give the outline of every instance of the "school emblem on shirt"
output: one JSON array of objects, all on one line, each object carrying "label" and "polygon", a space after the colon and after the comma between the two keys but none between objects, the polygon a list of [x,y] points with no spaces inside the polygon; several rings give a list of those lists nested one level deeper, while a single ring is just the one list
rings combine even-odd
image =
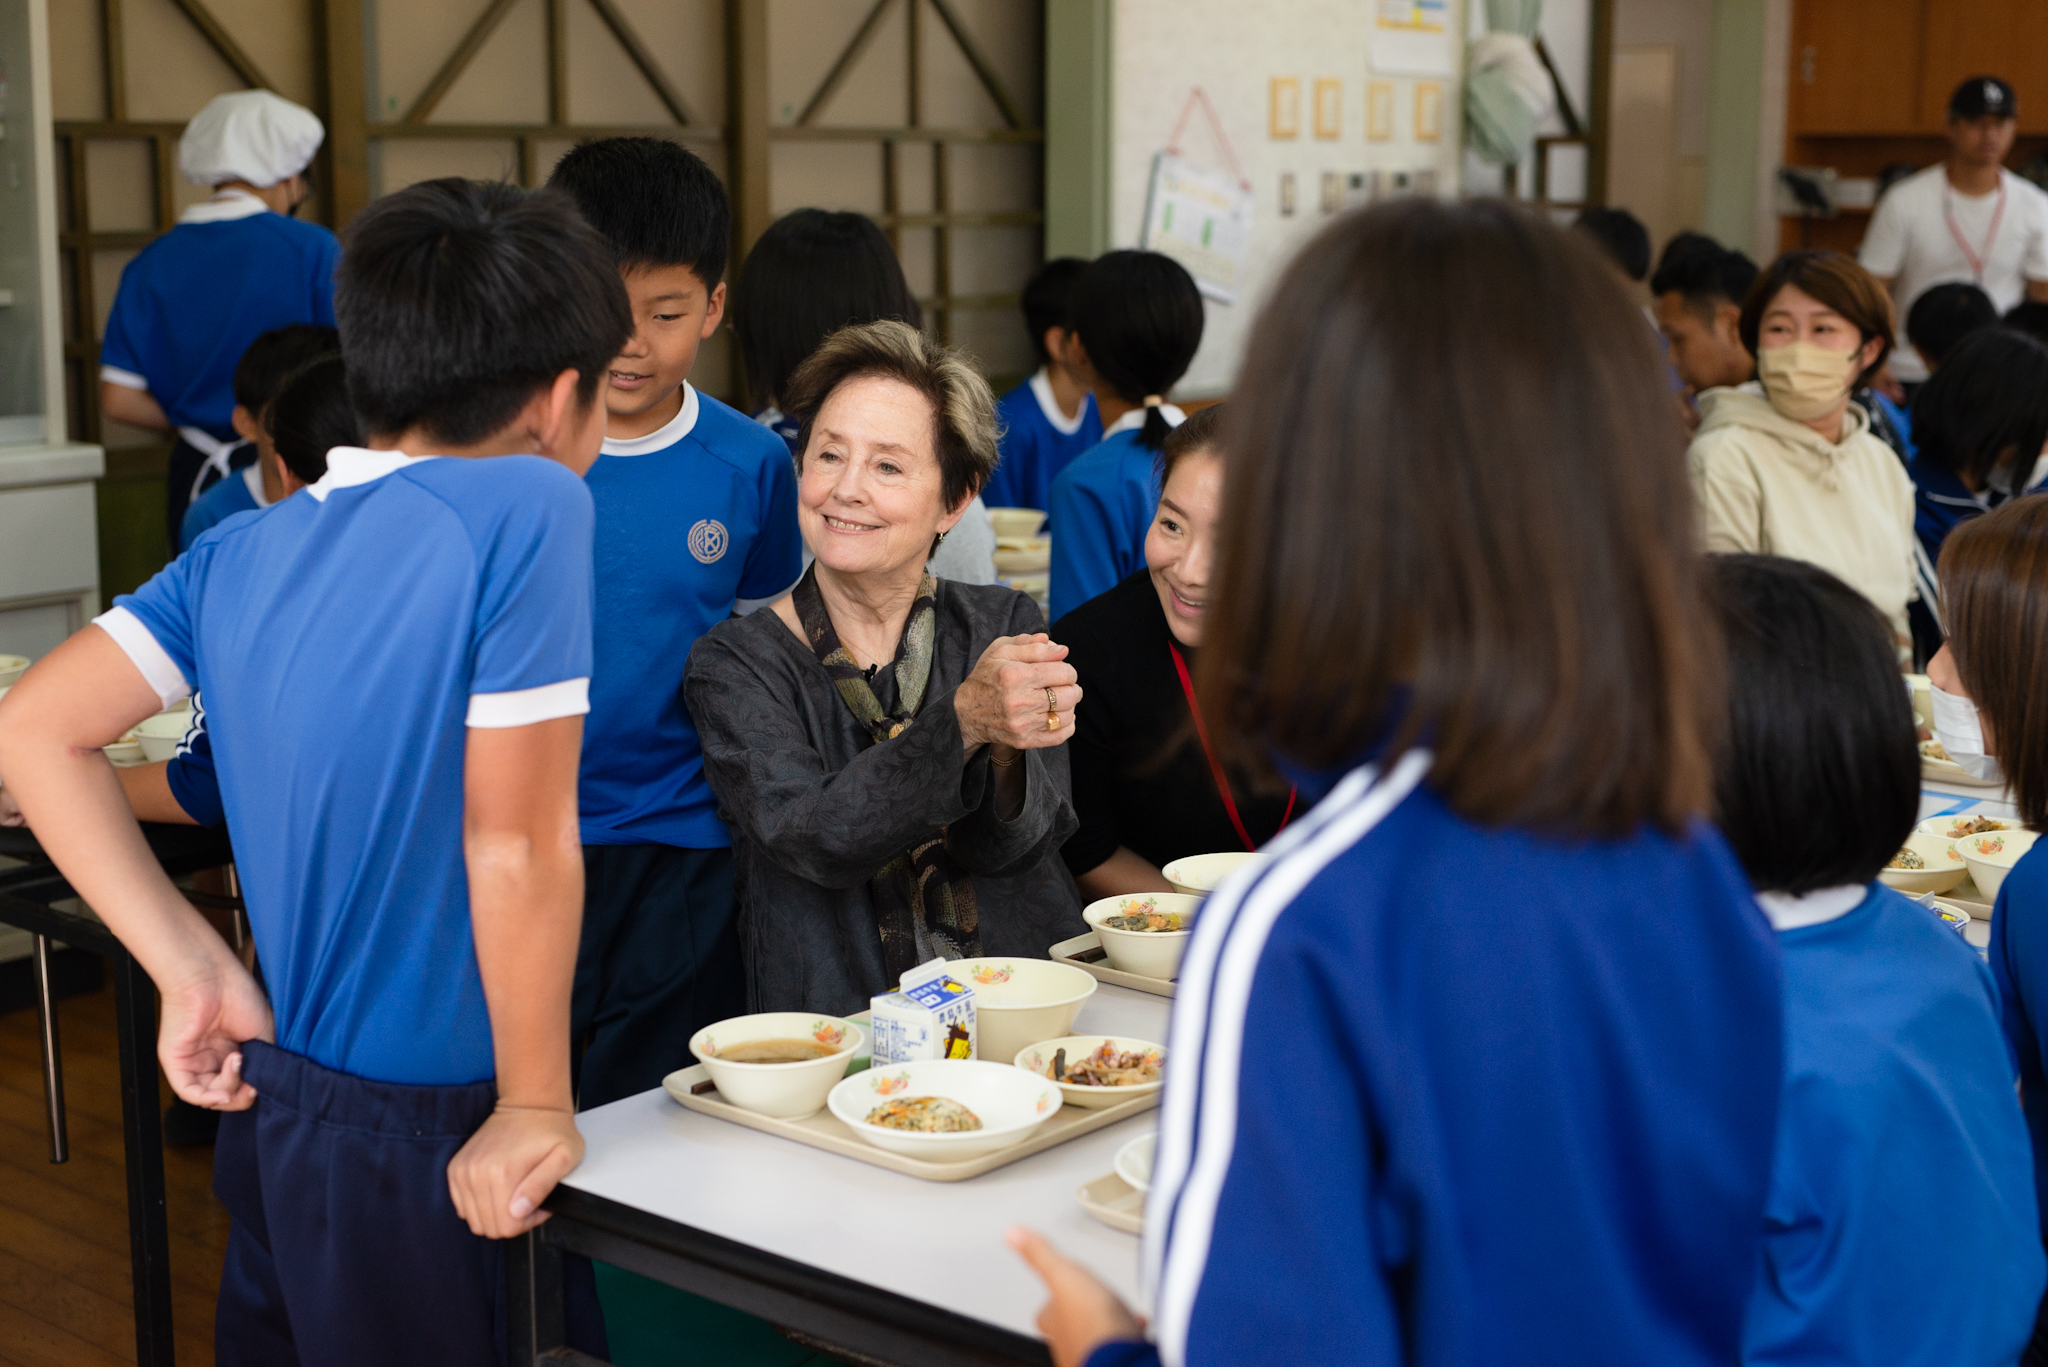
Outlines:
[{"label": "school emblem on shirt", "polygon": [[690,530],[688,537],[688,548],[695,558],[707,565],[714,563],[723,556],[729,546],[729,534],[724,524],[712,519],[704,519],[697,522]]}]

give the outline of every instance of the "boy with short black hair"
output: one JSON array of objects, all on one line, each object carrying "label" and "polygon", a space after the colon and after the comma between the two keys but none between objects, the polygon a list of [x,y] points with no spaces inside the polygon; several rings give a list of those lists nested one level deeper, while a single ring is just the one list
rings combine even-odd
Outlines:
[{"label": "boy with short black hair", "polygon": [[1667,245],[1649,282],[1656,322],[1667,343],[1669,359],[1690,397],[1710,389],[1744,384],[1754,377],[1755,361],[1740,338],[1739,323],[1744,298],[1759,269],[1745,254],[1727,248],[1702,234],[1687,232],[1675,236]]},{"label": "boy with short black hair", "polygon": [[594,673],[578,793],[587,890],[571,1027],[582,1054],[577,1091],[583,1109],[650,1089],[688,1060],[688,1039],[698,1028],[748,1009],[737,933],[731,840],[702,771],[701,745],[680,693],[690,646],[712,625],[781,597],[803,572],[794,473],[786,445],[773,432],[687,383],[698,352],[723,318],[730,214],[724,187],[700,158],[668,140],[608,138],[574,148],[549,178],[609,242],[633,310],[634,332],[612,362],[604,447],[586,480],[596,507]]},{"label": "boy with short black hair", "polygon": [[1930,375],[1965,338],[1978,330],[1997,325],[2001,318],[1989,295],[1979,286],[1968,282],[1948,282],[1928,288],[1911,306],[1904,320],[1904,330],[1908,341]]},{"label": "boy with short black hair", "polygon": [[[0,704],[0,772],[53,859],[164,991],[159,1057],[180,1096],[227,1112],[216,1147],[215,1190],[233,1218],[215,1325],[222,1364],[495,1363],[503,1293],[502,1240],[534,1227],[540,1202],[581,1157],[568,1073],[568,1006],[581,900],[574,775],[590,671],[591,512],[581,478],[602,438],[605,367],[632,329],[629,309],[602,242],[556,197],[448,179],[417,184],[375,202],[355,220],[338,278],[337,309],[353,399],[373,448],[336,448],[320,482],[262,515],[233,519],[32,668]],[[200,688],[268,996],[150,859],[98,745]],[[571,1333],[601,1351],[602,1326],[582,1319]]]},{"label": "boy with short black hair", "polygon": [[313,324],[294,324],[264,332],[244,352],[232,376],[235,404],[231,418],[235,430],[255,452],[255,459],[245,462],[231,457],[231,471],[202,492],[196,492],[181,521],[178,551],[188,549],[201,533],[238,512],[267,507],[288,494],[266,420],[266,410],[289,376],[320,356],[340,353],[339,333],[335,328]]},{"label": "boy with short black hair", "polygon": [[1102,426],[1093,396],[1085,382],[1066,364],[1072,337],[1072,294],[1088,262],[1064,256],[1043,263],[1026,282],[1019,301],[1040,367],[1027,381],[1002,396],[996,407],[1002,426],[998,466],[982,495],[990,507],[1049,508],[1051,481],[1070,461],[1102,440]]}]

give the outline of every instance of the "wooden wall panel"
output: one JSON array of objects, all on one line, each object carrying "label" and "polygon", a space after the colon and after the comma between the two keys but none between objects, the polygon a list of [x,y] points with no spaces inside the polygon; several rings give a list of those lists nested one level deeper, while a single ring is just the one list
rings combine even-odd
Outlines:
[{"label": "wooden wall panel", "polygon": [[1925,0],[1797,0],[1793,22],[1789,126],[1803,132],[1902,132],[1917,127],[1920,108],[1920,41]]},{"label": "wooden wall panel", "polygon": [[1923,74],[1919,105],[1919,125],[1933,131],[1945,127],[1947,101],[1959,83],[1972,75],[1994,74],[2012,83],[2018,96],[2021,132],[2048,132],[2048,0],[1929,0],[1923,52]]}]

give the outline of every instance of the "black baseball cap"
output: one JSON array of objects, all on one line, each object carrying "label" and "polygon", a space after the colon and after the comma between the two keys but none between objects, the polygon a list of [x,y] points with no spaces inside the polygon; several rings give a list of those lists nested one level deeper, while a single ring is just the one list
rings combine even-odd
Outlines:
[{"label": "black baseball cap", "polygon": [[1952,94],[1948,108],[1948,119],[1953,120],[1972,120],[1985,117],[2015,118],[2017,107],[2015,91],[2009,83],[1995,76],[1972,76],[1961,83]]}]

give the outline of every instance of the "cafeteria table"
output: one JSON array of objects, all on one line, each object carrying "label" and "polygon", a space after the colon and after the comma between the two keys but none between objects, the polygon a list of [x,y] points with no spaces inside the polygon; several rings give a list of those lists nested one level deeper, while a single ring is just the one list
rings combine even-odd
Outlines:
[{"label": "cafeteria table", "polygon": [[[918,1367],[1048,1363],[1033,1323],[1044,1297],[1043,1286],[1002,1237],[1014,1223],[1032,1226],[1138,1306],[1138,1239],[1095,1222],[1074,1198],[1078,1187],[1110,1172],[1118,1148],[1157,1125],[1155,1110],[961,1183],[927,1182],[687,1110],[657,1089],[586,1112],[577,1119],[587,1145],[584,1162],[545,1202],[553,1217],[510,1247],[513,1363],[589,1363],[594,1360],[561,1348],[560,1253],[577,1252],[766,1319],[797,1341],[851,1362]],[[1170,1000],[1105,984],[1084,1005],[1073,1030],[1165,1042]]]},{"label": "cafeteria table", "polygon": [[[1965,785],[1923,778],[1920,807],[1917,820],[1923,821],[1934,817],[1972,813],[2018,822],[2018,810],[2010,803],[2010,793],[2001,787]],[[1963,902],[1973,913],[1973,919],[1964,932],[1966,940],[1981,952],[1988,947],[1991,923],[1986,919],[1976,919],[1974,914],[1983,904]]]},{"label": "cafeteria table", "polygon": [[[51,1162],[67,1162],[68,1150],[56,1005],[50,990],[49,953],[54,943],[89,951],[108,961],[115,991],[135,1329],[138,1367],[170,1367],[174,1360],[170,1291],[169,1246],[157,1058],[157,1003],[154,983],[105,925],[88,912],[56,906],[77,896],[27,828],[0,828],[0,924],[32,932]],[[225,830],[147,823],[141,827],[159,864],[172,876],[228,865],[233,858]],[[189,892],[185,895],[202,904],[234,905],[231,900]]]}]

